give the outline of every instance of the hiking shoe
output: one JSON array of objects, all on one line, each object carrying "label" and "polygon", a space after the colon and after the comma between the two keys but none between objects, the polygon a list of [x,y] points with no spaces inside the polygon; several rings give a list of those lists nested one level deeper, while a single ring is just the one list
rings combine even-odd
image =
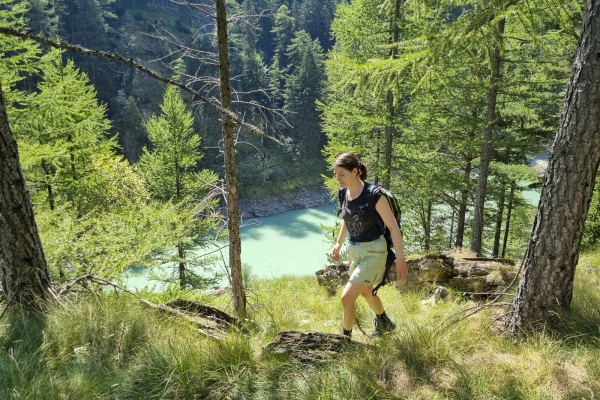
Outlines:
[{"label": "hiking shoe", "polygon": [[374,325],[375,329],[372,336],[376,336],[381,335],[384,333],[393,331],[396,327],[396,324],[388,317],[381,318],[377,316],[374,319]]},{"label": "hiking shoe", "polygon": [[352,330],[348,331],[344,329],[342,329],[341,334],[343,336],[348,339],[351,339],[352,335]]}]

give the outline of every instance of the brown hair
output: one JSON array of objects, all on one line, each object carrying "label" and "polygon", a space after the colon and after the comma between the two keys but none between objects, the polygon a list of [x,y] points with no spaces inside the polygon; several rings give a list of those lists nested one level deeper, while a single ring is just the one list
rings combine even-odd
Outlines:
[{"label": "brown hair", "polygon": [[334,167],[337,166],[341,167],[351,172],[354,168],[358,169],[358,175],[361,180],[364,181],[367,179],[368,172],[367,171],[367,166],[361,162],[355,154],[351,153],[341,153],[336,159],[333,165]]}]

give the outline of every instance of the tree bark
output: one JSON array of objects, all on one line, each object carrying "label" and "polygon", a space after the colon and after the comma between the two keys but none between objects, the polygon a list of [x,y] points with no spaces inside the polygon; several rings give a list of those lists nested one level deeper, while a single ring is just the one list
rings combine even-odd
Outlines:
[{"label": "tree bark", "polygon": [[472,169],[472,159],[468,157],[465,164],[464,173],[464,183],[465,187],[461,191],[461,197],[460,204],[458,212],[457,225],[455,248],[462,248],[463,244],[465,228],[466,214],[467,209],[468,193],[469,192],[468,183],[471,178],[470,177]]},{"label": "tree bark", "polygon": [[500,198],[498,202],[498,208],[496,218],[496,223],[494,241],[492,253],[492,257],[498,257],[500,248],[500,239],[502,231],[502,226],[504,209],[505,205],[505,192],[506,188],[503,184],[501,190]]},{"label": "tree bark", "polygon": [[[392,152],[393,140],[395,132],[395,117],[394,96],[392,91],[390,90],[387,95],[387,101],[388,113],[386,117],[387,121],[387,125],[385,131],[385,165],[382,182],[381,186],[387,189],[390,189],[392,166]],[[399,30],[398,23],[400,12],[400,0],[395,0],[394,16],[391,25],[391,35],[390,40],[391,44],[390,53],[390,57],[393,59],[397,58],[397,49],[396,45],[399,39]]]},{"label": "tree bark", "polygon": [[430,250],[431,244],[431,230],[432,214],[432,210],[433,202],[431,198],[427,200],[426,212],[425,227],[425,234],[424,251],[428,252]]},{"label": "tree bark", "polygon": [[6,110],[4,97],[0,86],[0,282],[3,293],[10,305],[17,305],[37,309],[41,308],[43,302],[53,290],[51,278],[44,255],[35,220],[32,204],[27,191],[23,174],[20,166],[17,145],[9,125]]},{"label": "tree bark", "polygon": [[[221,113],[222,119],[222,131],[224,143],[224,150],[226,181],[228,197],[227,205],[228,211],[229,255],[229,266],[231,273],[232,286],[234,301],[234,309],[239,316],[246,316],[246,298],[242,279],[241,246],[239,227],[239,214],[237,184],[237,170],[235,156],[234,127],[234,121],[229,113]],[[231,112],[232,107],[230,73],[230,67],[228,53],[228,40],[226,8],[225,0],[215,0],[216,13],[220,84],[221,107]]]},{"label": "tree bark", "polygon": [[[471,249],[477,256],[481,255],[481,250],[483,230],[483,223],[484,207],[491,154],[492,138],[495,117],[495,113],[500,75],[500,67],[501,63],[500,52],[500,42],[495,47],[493,56],[492,67],[491,86],[488,99],[488,106],[486,118],[486,130],[485,128],[480,160],[478,185],[474,212],[474,216],[471,245]],[[500,39],[504,33],[505,19],[503,18],[498,21],[498,32]]]},{"label": "tree bark", "polygon": [[507,324],[508,334],[556,323],[561,313],[570,308],[573,291],[573,281],[586,219],[591,200],[600,158],[600,62],[600,0],[588,0],[582,30],[571,71],[571,76],[565,99],[557,134],[553,144],[536,217],[524,264],[523,276],[513,303],[511,317]]},{"label": "tree bark", "polygon": [[512,210],[514,205],[514,194],[516,186],[516,182],[514,180],[511,184],[508,206],[507,207],[507,214],[504,235],[502,249],[501,258],[505,258],[510,226]]},{"label": "tree bark", "polygon": [[187,284],[186,277],[186,264],[181,260],[184,260],[185,254],[183,247],[181,243],[180,242],[177,246],[179,260],[178,270],[179,274],[179,278],[180,288],[184,290]]}]

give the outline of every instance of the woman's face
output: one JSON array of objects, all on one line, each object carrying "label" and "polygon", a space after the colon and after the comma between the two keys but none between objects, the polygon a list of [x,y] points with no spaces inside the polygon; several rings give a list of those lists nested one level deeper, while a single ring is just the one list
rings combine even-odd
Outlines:
[{"label": "woman's face", "polygon": [[335,166],[334,171],[338,182],[340,186],[345,188],[357,179],[358,170],[359,169],[355,168],[351,171],[339,166]]}]

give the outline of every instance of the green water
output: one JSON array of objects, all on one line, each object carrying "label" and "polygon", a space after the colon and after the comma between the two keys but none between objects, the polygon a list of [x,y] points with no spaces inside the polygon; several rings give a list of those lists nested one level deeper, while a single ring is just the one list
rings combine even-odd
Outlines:
[{"label": "green water", "polygon": [[[260,278],[272,278],[287,275],[313,275],[316,271],[323,268],[327,261],[326,255],[332,250],[320,226],[322,224],[331,225],[335,223],[335,204],[316,208],[295,210],[267,217],[248,219],[243,220],[244,225],[240,231],[242,247],[242,263],[244,267],[249,266],[251,275]],[[146,268],[135,268],[128,274],[126,285],[131,288],[141,288],[148,284],[152,287],[152,282],[148,281]],[[222,252],[227,260],[228,251],[226,247]]]}]

